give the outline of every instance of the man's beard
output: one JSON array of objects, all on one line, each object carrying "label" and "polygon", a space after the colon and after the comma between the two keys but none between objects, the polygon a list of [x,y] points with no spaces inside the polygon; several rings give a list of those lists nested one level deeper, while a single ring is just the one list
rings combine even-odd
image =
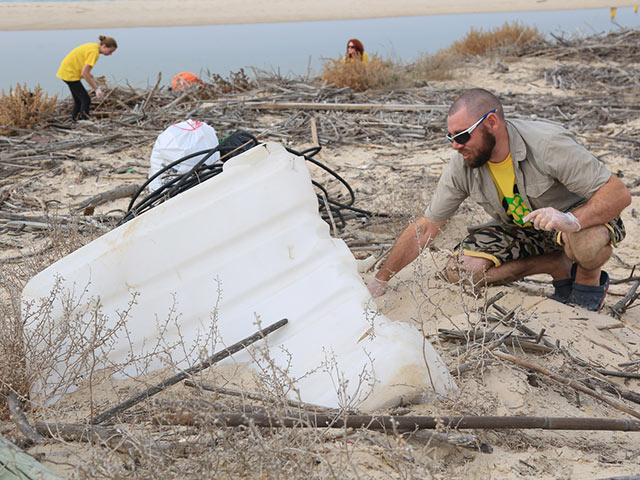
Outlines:
[{"label": "man's beard", "polygon": [[467,159],[467,163],[469,167],[474,168],[479,168],[486,164],[490,160],[496,141],[495,136],[485,129],[483,129],[479,132],[482,134],[482,145],[479,149],[476,155]]}]

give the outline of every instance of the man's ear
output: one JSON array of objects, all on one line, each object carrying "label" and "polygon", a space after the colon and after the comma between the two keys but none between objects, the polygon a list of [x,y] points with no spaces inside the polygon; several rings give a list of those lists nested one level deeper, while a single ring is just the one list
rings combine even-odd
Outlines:
[{"label": "man's ear", "polygon": [[498,117],[495,113],[491,113],[485,120],[484,122],[490,129],[495,130],[498,126],[500,122],[500,121]]}]

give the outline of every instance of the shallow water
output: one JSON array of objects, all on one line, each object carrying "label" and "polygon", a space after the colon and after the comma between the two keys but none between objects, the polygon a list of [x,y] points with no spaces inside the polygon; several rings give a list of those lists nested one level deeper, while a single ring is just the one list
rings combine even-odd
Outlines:
[{"label": "shallow water", "polygon": [[109,82],[136,87],[146,87],[154,84],[160,71],[164,84],[168,84],[176,73],[190,71],[205,77],[211,71],[226,77],[229,72],[244,68],[250,73],[250,67],[299,76],[319,74],[325,60],[341,56],[347,40],[355,36],[363,42],[366,51],[404,61],[414,60],[422,53],[433,53],[461,38],[472,28],[488,30],[513,21],[537,27],[546,34],[550,32],[567,35],[599,33],[623,27],[640,28],[640,16],[631,7],[618,9],[614,24],[611,20],[609,9],[538,12],[445,15],[358,20],[257,24],[89,30],[30,31],[0,31],[0,57],[3,66],[0,72],[0,88],[6,90],[18,83],[26,83],[30,88],[39,83],[47,93],[68,96],[67,87],[55,75],[61,60],[71,49],[82,43],[96,41],[100,34],[115,37],[120,48],[110,57],[101,57],[93,70],[94,75],[106,77]]}]

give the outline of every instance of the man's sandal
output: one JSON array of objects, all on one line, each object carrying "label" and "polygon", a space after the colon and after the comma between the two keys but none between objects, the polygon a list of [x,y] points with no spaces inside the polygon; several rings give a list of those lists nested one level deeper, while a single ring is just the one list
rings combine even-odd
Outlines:
[{"label": "man's sandal", "polygon": [[602,270],[600,278],[600,286],[595,286],[585,285],[574,282],[572,290],[566,303],[570,305],[579,306],[589,310],[598,312],[602,308],[608,290],[609,282],[609,276],[606,271]]},{"label": "man's sandal", "polygon": [[577,264],[573,263],[570,273],[570,277],[565,279],[552,281],[552,284],[555,290],[553,294],[548,297],[553,300],[557,301],[561,303],[566,303],[571,293],[573,285],[575,281],[576,272],[577,268]]}]

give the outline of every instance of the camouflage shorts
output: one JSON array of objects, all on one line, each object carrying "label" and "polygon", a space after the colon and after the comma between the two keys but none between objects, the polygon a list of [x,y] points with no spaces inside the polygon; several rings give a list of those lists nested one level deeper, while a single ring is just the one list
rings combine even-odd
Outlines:
[{"label": "camouflage shorts", "polygon": [[[537,230],[533,228],[523,228],[515,226],[498,224],[469,228],[470,233],[456,246],[455,253],[470,256],[485,258],[492,261],[495,266],[521,258],[563,251],[564,247],[560,242],[559,232]],[[621,219],[617,217],[605,225],[609,230],[611,243],[614,247],[625,238],[625,229]]]}]

